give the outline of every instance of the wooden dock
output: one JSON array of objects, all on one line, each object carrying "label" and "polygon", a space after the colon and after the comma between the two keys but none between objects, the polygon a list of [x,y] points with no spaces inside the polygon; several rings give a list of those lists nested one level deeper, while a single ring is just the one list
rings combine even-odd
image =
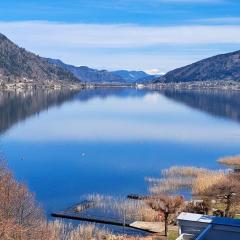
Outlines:
[{"label": "wooden dock", "polygon": [[83,221],[94,223],[96,223],[110,225],[116,226],[125,227],[137,230],[142,231],[149,233],[155,233],[158,231],[152,231],[150,230],[137,227],[134,224],[134,222],[130,223],[123,224],[125,223],[121,222],[118,222],[107,220],[102,219],[90,218],[78,216],[74,216],[65,214],[57,213],[52,213],[51,216],[54,217],[58,218],[74,220]]},{"label": "wooden dock", "polygon": [[[93,202],[88,201],[84,201],[67,209],[63,211],[52,213],[51,216],[57,218],[88,222],[93,223],[109,225],[115,226],[132,229],[133,230],[139,231],[146,234],[156,233],[156,231],[152,231],[145,228],[139,227],[138,228],[136,224],[133,223],[137,222],[133,219],[131,220],[127,220],[121,217],[113,212],[109,211],[110,212],[105,212],[104,210],[95,207]],[[76,210],[79,209],[80,211]]]}]

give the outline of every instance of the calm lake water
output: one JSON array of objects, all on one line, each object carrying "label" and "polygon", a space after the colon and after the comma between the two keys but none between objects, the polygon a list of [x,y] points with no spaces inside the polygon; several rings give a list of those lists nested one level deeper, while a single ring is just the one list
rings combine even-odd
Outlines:
[{"label": "calm lake water", "polygon": [[0,152],[7,159],[8,165],[18,179],[27,184],[48,212],[63,209],[79,201],[83,195],[94,193],[123,196],[132,193],[144,194],[148,191],[144,180],[145,176],[159,177],[161,169],[176,165],[190,165],[208,167],[214,169],[219,167],[216,161],[220,156],[240,154],[240,103],[239,92],[215,91],[155,91],[128,89],[97,89],[78,92],[50,92],[0,93]]}]

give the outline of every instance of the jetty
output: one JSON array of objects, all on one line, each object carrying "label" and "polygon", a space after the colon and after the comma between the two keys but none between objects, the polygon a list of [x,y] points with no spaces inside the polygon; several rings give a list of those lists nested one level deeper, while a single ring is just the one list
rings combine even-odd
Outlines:
[{"label": "jetty", "polygon": [[109,225],[115,226],[122,227],[123,232],[133,231],[137,234],[146,236],[150,234],[164,232],[164,225],[160,222],[149,222],[137,221],[133,219],[126,219],[123,215],[123,217],[118,214],[110,209],[110,210],[103,209],[95,205],[94,201],[85,200],[77,204],[76,204],[65,210],[57,212],[52,213],[51,216],[57,218],[73,220],[82,221],[93,223]]}]

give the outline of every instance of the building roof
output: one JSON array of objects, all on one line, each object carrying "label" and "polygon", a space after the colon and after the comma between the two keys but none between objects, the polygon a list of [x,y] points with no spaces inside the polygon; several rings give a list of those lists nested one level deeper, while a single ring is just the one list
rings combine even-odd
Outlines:
[{"label": "building roof", "polygon": [[205,215],[190,213],[183,212],[178,216],[178,220],[183,221],[187,221],[205,223],[217,225],[223,225],[228,226],[239,227],[240,229],[240,220],[230,218],[220,217]]}]

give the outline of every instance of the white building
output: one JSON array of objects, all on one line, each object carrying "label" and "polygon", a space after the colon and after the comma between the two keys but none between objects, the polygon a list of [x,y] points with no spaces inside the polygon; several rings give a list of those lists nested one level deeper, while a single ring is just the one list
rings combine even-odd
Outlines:
[{"label": "white building", "polygon": [[178,220],[180,232],[180,236],[177,240],[193,239],[196,240],[240,240],[240,220],[235,219],[210,216],[198,214],[188,213],[183,212],[178,216]]}]

